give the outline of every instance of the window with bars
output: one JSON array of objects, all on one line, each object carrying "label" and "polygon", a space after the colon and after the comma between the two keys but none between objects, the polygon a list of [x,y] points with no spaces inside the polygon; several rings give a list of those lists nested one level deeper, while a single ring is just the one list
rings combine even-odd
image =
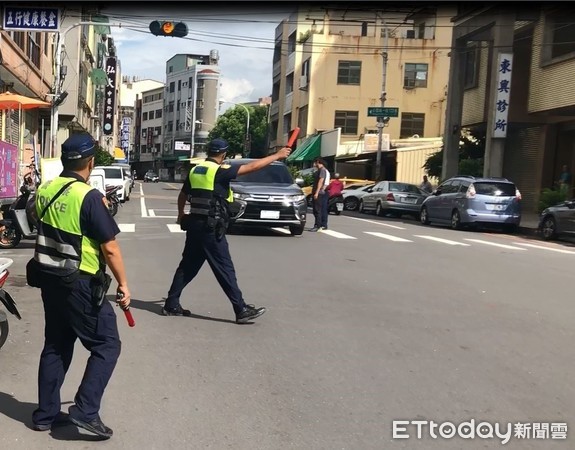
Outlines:
[{"label": "window with bars", "polygon": [[423,137],[424,133],[425,114],[421,113],[401,113],[401,123],[400,138],[409,138],[417,134],[419,137]]},{"label": "window with bars", "polygon": [[335,111],[334,128],[341,128],[341,133],[351,135],[357,135],[358,125],[358,111]]},{"label": "window with bars", "polygon": [[404,84],[404,88],[410,88],[427,87],[428,69],[428,64],[405,63]]},{"label": "window with bars", "polygon": [[339,61],[338,68],[338,77],[337,82],[338,84],[355,85],[359,85],[361,80],[361,61]]}]

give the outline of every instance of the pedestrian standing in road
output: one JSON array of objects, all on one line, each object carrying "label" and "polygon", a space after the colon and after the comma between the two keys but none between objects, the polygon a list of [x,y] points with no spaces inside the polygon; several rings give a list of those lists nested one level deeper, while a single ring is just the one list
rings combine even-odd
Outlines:
[{"label": "pedestrian standing in road", "polygon": [[329,195],[326,190],[326,189],[330,182],[330,175],[325,162],[322,158],[316,158],[313,164],[316,169],[314,173],[314,179],[312,188],[313,202],[313,209],[315,220],[315,225],[308,231],[315,232],[322,230],[327,230],[328,214],[328,205]]},{"label": "pedestrian standing in road", "polygon": [[[177,221],[186,232],[186,240],[181,261],[174,275],[162,312],[166,316],[191,316],[190,310],[184,309],[180,303],[181,293],[188,283],[192,281],[207,260],[217,280],[232,304],[238,324],[246,323],[262,315],[267,309],[245,303],[242,292],[239,288],[225,233],[229,223],[230,212],[229,205],[234,199],[230,188],[230,182],[239,176],[260,170],[275,161],[287,158],[291,151],[286,146],[274,154],[242,165],[223,164],[228,148],[228,142],[222,139],[215,139],[207,144],[207,159],[193,168],[185,182],[178,197],[178,217]],[[191,203],[189,214],[183,214],[187,202]]]},{"label": "pedestrian standing in road", "polygon": [[427,176],[425,174],[423,177],[423,181],[420,185],[419,188],[425,192],[430,193],[431,193],[433,189],[432,185],[429,181]]},{"label": "pedestrian standing in road", "polygon": [[[27,280],[31,286],[40,288],[45,312],[45,343],[40,359],[38,379],[39,406],[33,413],[33,428],[38,431],[45,431],[69,421],[103,438],[110,438],[114,432],[101,421],[99,414],[102,396],[115,367],[121,348],[115,313],[110,302],[104,298],[112,278],[104,272],[109,266],[118,284],[117,293],[124,298],[118,302],[126,308],[131,302],[122,255],[115,237],[120,230],[104,204],[103,195],[86,182],[94,166],[96,143],[88,133],[73,135],[63,143],[61,156],[63,171],[58,177],[42,184],[37,191],[36,209],[38,228],[34,257],[27,265]],[[83,378],[67,416],[60,411],[61,405],[60,390],[71,362],[76,339],[80,339],[83,345],[90,353]]]},{"label": "pedestrian standing in road", "polygon": [[563,165],[561,174],[560,175],[559,182],[560,192],[563,193],[568,199],[570,196],[571,184],[572,176],[568,169],[568,165]]}]

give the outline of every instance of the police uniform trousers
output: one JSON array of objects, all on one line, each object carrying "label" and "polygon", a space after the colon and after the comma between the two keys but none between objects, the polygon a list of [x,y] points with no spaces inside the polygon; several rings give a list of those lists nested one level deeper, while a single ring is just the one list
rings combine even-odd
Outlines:
[{"label": "police uniform trousers", "polygon": [[74,347],[77,337],[91,354],[88,360],[84,375],[74,400],[76,407],[73,415],[80,420],[90,421],[98,417],[102,397],[120,354],[121,346],[114,309],[107,299],[99,309],[92,305],[89,277],[81,275],[73,289],[54,286],[48,286],[41,289],[45,313],[45,343],[40,359],[38,385],[39,397],[39,406],[33,414],[33,420],[35,424],[51,423],[60,411],[61,405],[60,390],[72,359]]},{"label": "police uniform trousers", "polygon": [[167,309],[177,308],[182,291],[186,286],[197,274],[206,260],[207,260],[217,280],[232,304],[236,314],[240,313],[245,306],[242,293],[238,285],[234,267],[225,235],[218,241],[215,232],[208,229],[203,218],[191,222],[190,227],[186,233],[186,241],[181,261],[175,273],[165,305]]}]

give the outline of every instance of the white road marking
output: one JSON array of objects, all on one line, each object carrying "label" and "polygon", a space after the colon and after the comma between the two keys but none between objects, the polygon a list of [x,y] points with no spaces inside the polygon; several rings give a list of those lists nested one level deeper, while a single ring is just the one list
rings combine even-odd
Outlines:
[{"label": "white road marking", "polygon": [[371,223],[395,229],[405,230],[406,228],[394,225],[388,224],[383,222],[370,220],[346,216],[344,216],[345,218],[362,221],[364,222]]},{"label": "white road marking", "polygon": [[326,234],[339,239],[350,239],[354,240],[358,238],[338,232],[329,229],[327,230],[322,230],[318,231],[319,233]]},{"label": "white road marking", "polygon": [[148,210],[149,217],[156,217],[155,210],[151,209]]},{"label": "white road marking", "polygon": [[470,246],[467,244],[455,241],[440,238],[432,236],[424,235],[413,235],[416,237],[423,238],[421,239],[426,239],[442,243],[450,245],[466,246]]},{"label": "white road marking", "polygon": [[502,244],[486,241],[475,239],[465,239],[466,241],[473,242],[481,244],[493,246],[503,248],[505,249],[516,250],[526,251],[527,249],[519,247],[508,245]]},{"label": "white road marking", "polygon": [[395,242],[413,242],[413,241],[406,239],[394,236],[381,233],[377,232],[363,232],[366,234],[385,239]]},{"label": "white road marking", "polygon": [[149,216],[146,218],[152,218],[169,219],[177,219],[177,216],[167,216],[159,215],[155,215],[153,216]]},{"label": "white road marking", "polygon": [[178,224],[166,224],[170,232],[175,233],[185,233],[185,231],[181,230],[180,225]]},{"label": "white road marking", "polygon": [[127,224],[119,223],[118,226],[121,232],[135,232],[135,224]]},{"label": "white road marking", "polygon": [[288,229],[276,227],[277,228],[272,228],[272,230],[285,234],[291,234],[291,233]]},{"label": "white road marking", "polygon": [[542,246],[526,243],[519,243],[519,245],[527,246],[527,247],[552,251],[560,253],[569,254],[575,254],[575,251],[564,250],[562,249]]},{"label": "white road marking", "polygon": [[143,218],[148,217],[144,194],[143,189],[143,183],[139,184],[140,190],[141,199],[140,197],[141,209],[141,215]]}]

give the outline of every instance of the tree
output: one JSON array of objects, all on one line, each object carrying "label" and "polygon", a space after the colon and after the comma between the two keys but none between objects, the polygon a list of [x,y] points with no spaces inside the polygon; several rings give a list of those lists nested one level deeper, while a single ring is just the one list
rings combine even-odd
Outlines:
[{"label": "tree", "polygon": [[113,164],[115,160],[113,156],[106,151],[101,147],[97,145],[96,149],[95,158],[95,166],[108,166]]},{"label": "tree", "polygon": [[[245,109],[237,104],[234,108],[230,109],[219,117],[214,127],[209,134],[208,139],[223,138],[229,143],[228,154],[243,154],[245,146],[246,125],[247,119]],[[267,114],[268,110],[266,106],[247,106],[250,112],[250,122],[249,133],[251,140],[251,150],[249,154],[250,157],[261,157],[267,155],[266,140],[268,128],[267,125]]]},{"label": "tree", "polygon": [[[485,135],[474,136],[472,130],[462,130],[459,151],[459,155],[458,174],[463,175],[482,176],[483,172],[483,160],[485,148]],[[443,153],[443,149],[429,156],[423,166],[428,176],[440,179],[442,173]]]}]

